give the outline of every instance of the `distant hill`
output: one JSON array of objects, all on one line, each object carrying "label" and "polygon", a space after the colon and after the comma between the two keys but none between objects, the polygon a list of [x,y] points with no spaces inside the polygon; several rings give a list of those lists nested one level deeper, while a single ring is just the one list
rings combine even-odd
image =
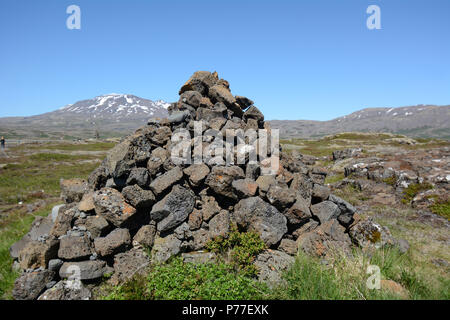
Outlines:
[{"label": "distant hill", "polygon": [[358,111],[346,116],[327,121],[295,120],[275,120],[269,121],[272,128],[276,128],[280,130],[280,136],[284,138],[314,138],[342,132],[387,132],[406,135],[413,137],[428,137],[450,139],[450,105],[443,106],[425,105],[394,108],[369,108]]},{"label": "distant hill", "polygon": [[149,118],[167,116],[167,109],[170,104],[161,100],[157,101],[153,101],[128,94],[108,94],[70,104],[63,107],[55,111],[35,116],[25,117],[16,117],[0,118],[0,134],[11,138],[58,139],[62,137],[67,139],[74,138],[94,138],[96,129],[103,138],[104,137],[118,136],[130,133],[139,127],[146,124]]},{"label": "distant hill", "polygon": [[[0,134],[10,139],[58,139],[93,138],[97,130],[101,137],[113,137],[122,136],[133,132],[137,128],[146,124],[149,118],[159,117],[163,118],[168,115],[167,108],[171,104],[161,100],[153,101],[127,94],[108,94],[70,104],[52,112],[30,117],[16,117],[0,118]],[[273,128],[280,129],[280,137],[285,138],[315,138],[337,133],[354,131],[365,132],[386,132],[405,135],[413,137],[429,137],[450,139],[450,106],[419,105],[410,107],[390,108],[368,108],[328,121],[298,120],[276,120],[268,121]]]}]

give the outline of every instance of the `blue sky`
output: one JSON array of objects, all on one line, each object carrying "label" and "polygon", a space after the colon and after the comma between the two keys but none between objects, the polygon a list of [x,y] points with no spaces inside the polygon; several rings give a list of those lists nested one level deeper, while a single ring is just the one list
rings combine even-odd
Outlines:
[{"label": "blue sky", "polygon": [[[127,93],[151,99],[177,100],[179,88],[195,70],[217,71],[221,77],[229,81],[233,93],[252,98],[268,119],[298,119],[327,120],[367,107],[394,107],[421,104],[450,104],[450,0],[304,0],[278,1],[252,0],[228,1],[202,0],[166,0],[162,1],[142,0],[50,0],[46,1],[2,0],[0,6],[0,116],[31,115],[54,110],[70,103],[108,93]],[[66,7],[76,3],[81,9],[81,30],[66,29]],[[381,7],[381,30],[367,30],[367,6],[375,4]]]}]

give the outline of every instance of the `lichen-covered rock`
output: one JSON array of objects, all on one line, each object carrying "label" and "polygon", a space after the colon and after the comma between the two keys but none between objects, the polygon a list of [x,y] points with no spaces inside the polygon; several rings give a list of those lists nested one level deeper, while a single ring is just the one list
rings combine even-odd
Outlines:
[{"label": "lichen-covered rock", "polygon": [[92,294],[90,290],[84,286],[81,282],[77,281],[67,280],[62,280],[57,283],[51,288],[47,290],[39,296],[38,300],[90,300],[92,296]]},{"label": "lichen-covered rock", "polygon": [[53,280],[55,273],[49,270],[40,270],[27,273],[23,273],[15,282],[13,290],[12,295],[15,300],[33,300],[37,298],[44,290],[46,288],[46,284]]},{"label": "lichen-covered rock", "polygon": [[357,222],[350,227],[349,234],[353,242],[362,248],[381,248],[390,245],[395,246],[395,241],[390,233],[388,228],[380,225],[376,223],[370,218],[367,219],[364,219]]},{"label": "lichen-covered rock", "polygon": [[114,256],[114,273],[111,279],[111,284],[116,285],[122,283],[131,278],[136,274],[144,274],[146,271],[146,267],[150,264],[150,260],[148,256],[143,249],[134,248],[129,251],[122,253],[120,253]]},{"label": "lichen-covered rock", "polygon": [[259,271],[258,276],[259,281],[265,282],[271,287],[278,285],[281,281],[281,277],[282,273],[286,271],[295,263],[295,258],[283,252],[274,250],[267,250],[258,255],[254,263],[258,270]]},{"label": "lichen-covered rock", "polygon": [[158,237],[155,239],[152,251],[152,261],[159,262],[157,263],[162,263],[166,261],[171,257],[178,254],[180,252],[181,246],[182,241],[177,238],[175,234],[171,234],[165,237]]},{"label": "lichen-covered rock", "polygon": [[273,206],[267,203],[258,197],[251,197],[240,201],[235,207],[234,217],[238,225],[246,230],[254,231],[258,233],[263,241],[270,247],[280,241],[283,236],[287,231],[287,218],[282,214]]},{"label": "lichen-covered rock", "polygon": [[230,227],[230,215],[228,211],[224,210],[222,210],[219,214],[215,215],[209,222],[209,233],[211,238],[213,239],[219,237],[225,237],[228,235]]},{"label": "lichen-covered rock", "polygon": [[121,227],[133,217],[136,212],[136,209],[127,203],[126,203],[124,198],[120,192],[114,189],[110,188],[104,188],[100,190],[95,192],[94,197],[95,211],[97,215],[101,216],[111,223],[117,227]]}]

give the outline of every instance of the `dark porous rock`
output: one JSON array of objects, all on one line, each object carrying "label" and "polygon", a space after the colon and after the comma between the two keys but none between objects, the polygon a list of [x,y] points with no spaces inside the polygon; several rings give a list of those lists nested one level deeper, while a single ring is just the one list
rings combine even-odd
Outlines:
[{"label": "dark porous rock", "polygon": [[203,164],[194,164],[185,169],[184,168],[184,173],[188,176],[189,180],[189,181],[193,186],[197,186],[201,185],[206,178],[210,172],[210,171],[209,167],[205,164],[201,163]]},{"label": "dark porous rock", "polygon": [[72,229],[72,223],[78,211],[77,207],[65,207],[60,209],[55,221],[49,234],[52,236],[59,237],[65,234],[70,230]]},{"label": "dark porous rock", "polygon": [[303,197],[299,195],[296,199],[295,203],[287,210],[283,213],[287,218],[289,224],[294,225],[302,223],[308,220],[312,217],[308,201],[306,201]]},{"label": "dark porous rock", "polygon": [[187,219],[194,207],[195,201],[195,194],[190,190],[177,185],[175,185],[170,193],[160,201],[153,206],[151,213],[151,219],[157,221],[157,230],[161,232],[174,228]]},{"label": "dark porous rock", "polygon": [[198,229],[200,230],[193,231],[192,234],[193,239],[192,243],[192,247],[189,249],[196,251],[204,249],[208,241],[211,239],[208,231],[204,229]]},{"label": "dark porous rock", "polygon": [[153,245],[156,234],[156,226],[152,224],[150,225],[145,225],[141,227],[133,238],[133,244],[138,244],[144,246],[150,249]]},{"label": "dark porous rock", "polygon": [[48,270],[39,270],[33,272],[27,273],[23,273],[15,282],[13,290],[12,295],[15,300],[34,300],[43,292],[46,287],[46,284],[53,280],[55,276],[55,272]]},{"label": "dark porous rock", "polygon": [[169,258],[179,253],[181,248],[182,241],[177,238],[175,234],[171,234],[165,237],[158,237],[155,239],[152,251],[152,261],[160,263],[166,262]]},{"label": "dark porous rock", "polygon": [[139,186],[137,184],[125,187],[122,191],[122,195],[124,196],[125,200],[135,208],[140,210],[145,209],[150,209],[155,201],[155,197],[152,191],[143,189]]},{"label": "dark porous rock", "polygon": [[65,236],[61,238],[58,253],[58,257],[62,259],[69,260],[81,260],[90,256],[93,252],[92,246],[90,241],[87,235],[82,236]]},{"label": "dark porous rock", "polygon": [[251,197],[253,198],[242,199],[235,207],[234,217],[237,223],[243,229],[257,232],[265,243],[270,247],[280,241],[283,236],[287,231],[287,218],[282,214],[273,206],[267,203],[258,197]]},{"label": "dark porous rock", "polygon": [[233,191],[232,184],[233,180],[242,179],[245,177],[244,172],[241,167],[235,166],[216,166],[212,168],[212,169],[205,182],[216,194],[229,198],[233,199],[237,199],[236,195]]},{"label": "dark porous rock", "polygon": [[216,85],[212,87],[211,87],[209,91],[209,96],[211,100],[213,103],[218,102],[224,103],[227,107],[232,107],[236,101],[235,97],[232,95],[229,89],[221,85]]},{"label": "dark porous rock", "polygon": [[267,192],[268,192],[270,186],[277,183],[275,176],[271,175],[262,175],[257,178],[256,183],[258,184],[259,192],[260,196],[265,197]]},{"label": "dark porous rock", "polygon": [[95,211],[97,215],[101,216],[111,223],[116,227],[120,227],[126,223],[130,219],[135,215],[136,209],[127,203],[126,203],[124,198],[120,192],[114,189],[110,188],[104,188],[100,190],[95,192],[94,197]]},{"label": "dark porous rock", "polygon": [[257,256],[254,264],[259,271],[258,278],[259,281],[267,283],[268,286],[271,287],[279,285],[282,280],[282,274],[286,271],[295,263],[295,258],[283,252],[274,250],[266,250]]},{"label": "dark porous rock", "polygon": [[126,182],[127,185],[133,185],[135,184],[141,187],[145,187],[148,186],[150,179],[149,173],[147,169],[145,168],[133,168],[130,173]]},{"label": "dark porous rock", "polygon": [[361,154],[362,150],[361,148],[350,148],[343,150],[339,150],[333,151],[332,155],[334,161],[339,160],[350,158],[357,156]]},{"label": "dark porous rock", "polygon": [[78,205],[78,210],[86,213],[90,213],[94,211],[95,209],[93,198],[94,193],[92,192],[88,192],[90,193],[85,193],[82,198]]},{"label": "dark porous rock", "polygon": [[220,212],[221,209],[218,203],[214,197],[205,195],[202,195],[200,205],[201,206],[202,218],[203,221],[207,222],[215,215]]},{"label": "dark porous rock", "polygon": [[297,193],[293,190],[286,187],[282,187],[277,185],[271,185],[268,190],[266,196],[270,203],[278,209],[282,211],[289,207],[295,202],[297,197]]},{"label": "dark porous rock", "polygon": [[319,184],[314,184],[313,190],[312,193],[312,202],[315,203],[321,202],[327,200],[330,195],[331,192],[329,188]]},{"label": "dark porous rock", "polygon": [[89,175],[88,179],[88,183],[89,189],[94,191],[102,188],[105,187],[107,181],[110,177],[110,175],[106,166],[102,165],[97,168]]},{"label": "dark porous rock", "polygon": [[102,236],[106,233],[109,228],[109,225],[107,221],[103,217],[99,216],[95,215],[97,216],[87,216],[85,224],[86,230],[90,233],[92,238],[96,238]]},{"label": "dark porous rock", "polygon": [[180,95],[187,91],[196,91],[205,96],[208,92],[210,87],[214,86],[217,83],[218,79],[216,75],[210,72],[204,71],[196,71],[191,77],[181,88],[179,92]]},{"label": "dark porous rock", "polygon": [[350,255],[351,253],[351,241],[349,236],[345,232],[345,228],[338,223],[338,221],[333,219],[325,222],[312,231],[300,235],[297,240],[298,247],[308,254],[313,256],[322,257],[326,257],[333,253],[340,252]]},{"label": "dark porous rock", "polygon": [[202,225],[203,221],[203,214],[201,210],[194,208],[194,209],[191,213],[188,218],[188,223],[190,230],[195,230],[199,229]]},{"label": "dark porous rock", "polygon": [[307,233],[315,229],[319,226],[319,222],[316,221],[311,219],[292,232],[293,237],[296,239],[302,235]]},{"label": "dark porous rock", "polygon": [[330,193],[329,200],[335,203],[339,208],[341,212],[341,213],[338,218],[338,220],[341,224],[347,228],[354,222],[353,216],[356,212],[356,208],[346,201]]},{"label": "dark porous rock", "polygon": [[150,175],[155,176],[161,169],[165,161],[169,158],[170,154],[167,150],[161,147],[158,147],[151,152],[151,155],[149,159],[147,164],[147,168],[150,174]]},{"label": "dark porous rock", "polygon": [[254,163],[248,163],[246,167],[245,173],[247,179],[255,180],[255,182],[258,178],[260,174],[260,167],[258,164]]},{"label": "dark porous rock", "polygon": [[202,96],[199,92],[195,91],[186,91],[180,95],[179,103],[177,104],[184,103],[182,104],[187,104],[195,108],[201,107],[200,106],[202,100]]},{"label": "dark porous rock", "polygon": [[182,111],[175,111],[171,113],[167,119],[168,119],[169,123],[174,124],[183,122],[191,118],[191,114],[189,110],[184,110]]},{"label": "dark porous rock", "polygon": [[60,300],[90,300],[92,296],[91,291],[87,288],[80,282],[76,282],[69,280],[62,280],[57,283],[51,288],[47,290],[39,296],[38,300],[45,300],[49,301]]},{"label": "dark porous rock", "polygon": [[151,138],[151,142],[161,146],[165,145],[171,138],[172,132],[170,128],[166,126],[162,126],[162,127],[157,128],[155,133]]},{"label": "dark porous rock", "polygon": [[312,180],[306,175],[302,173],[294,173],[293,178],[291,182],[290,188],[294,190],[299,192],[304,199],[310,199],[312,195],[313,184],[314,184]]},{"label": "dark porous rock", "polygon": [[136,274],[145,274],[146,268],[150,263],[150,259],[143,249],[138,248],[134,248],[127,252],[121,253],[114,256],[114,273],[111,279],[111,283],[114,285],[117,285],[126,281],[132,278]]},{"label": "dark porous rock", "polygon": [[48,237],[53,227],[53,222],[51,216],[45,217],[37,216],[34,220],[31,227],[30,231],[22,237],[22,239],[12,245],[9,250],[10,254],[13,259],[17,259],[21,250],[26,247],[29,242],[39,240],[43,237],[45,238]]},{"label": "dark porous rock", "polygon": [[102,277],[107,270],[105,261],[97,260],[88,260],[90,261],[72,262],[65,262],[61,267],[59,271],[59,275],[62,279],[87,280],[92,280],[97,279]]},{"label": "dark porous rock", "polygon": [[235,97],[236,101],[242,109],[242,110],[246,110],[249,107],[254,104],[254,102],[248,98],[243,96],[237,96]]},{"label": "dark porous rock", "polygon": [[155,194],[157,196],[161,194],[183,178],[183,172],[181,168],[179,167],[175,167],[162,175],[158,177],[154,180],[151,182],[150,187]]},{"label": "dark porous rock", "polygon": [[73,179],[67,180],[61,179],[60,182],[61,195],[61,199],[66,203],[79,202],[82,198],[83,194],[88,190],[88,181],[81,179]]},{"label": "dark porous rock", "polygon": [[128,229],[117,228],[110,233],[105,237],[99,237],[94,240],[94,244],[96,253],[103,257],[107,256],[121,252],[125,250],[130,246],[131,242],[131,238]]},{"label": "dark porous rock", "polygon": [[292,256],[294,256],[297,254],[298,248],[296,241],[288,239],[282,239],[280,244],[278,248],[278,250],[282,251]]},{"label": "dark porous rock", "polygon": [[219,237],[225,238],[228,235],[230,227],[230,215],[228,211],[224,210],[222,210],[219,214],[215,215],[209,222],[209,229],[210,237],[213,239]]},{"label": "dark porous rock", "polygon": [[59,241],[55,239],[48,239],[44,241],[31,240],[20,252],[18,259],[21,268],[24,270],[28,269],[47,268],[48,264],[50,260],[56,258],[58,254]]},{"label": "dark porous rock", "polygon": [[59,270],[63,263],[64,262],[60,259],[51,259],[48,264],[48,269],[57,273],[58,273]]},{"label": "dark porous rock", "polygon": [[233,180],[232,185],[234,192],[239,198],[243,198],[252,197],[256,195],[258,189],[258,185],[254,180],[248,179],[239,179],[234,181]]},{"label": "dark porous rock", "polygon": [[254,119],[260,122],[264,121],[264,116],[260,110],[256,107],[255,106],[251,106],[244,114],[244,119]]},{"label": "dark porous rock", "polygon": [[330,201],[325,201],[318,203],[311,206],[311,211],[313,215],[317,217],[321,223],[323,223],[332,219],[336,219],[340,214],[341,212],[336,204]]}]

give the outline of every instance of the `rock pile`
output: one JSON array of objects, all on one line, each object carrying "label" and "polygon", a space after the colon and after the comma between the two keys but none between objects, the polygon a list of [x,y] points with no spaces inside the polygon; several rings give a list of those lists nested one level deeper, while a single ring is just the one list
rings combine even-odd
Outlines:
[{"label": "rock pile", "polygon": [[[245,153],[253,148],[249,143],[242,149],[237,143],[238,139],[226,140],[229,130],[271,130],[264,122],[264,116],[251,100],[245,97],[231,95],[230,84],[215,73],[198,71],[179,89],[180,99],[169,108],[169,118],[160,120],[154,119],[118,144],[86,181],[78,179],[61,181],[63,205],[57,206],[47,218],[37,218],[29,233],[11,248],[11,255],[16,261],[14,266],[24,271],[15,284],[13,295],[16,299],[88,299],[92,296],[88,287],[94,285],[106,274],[112,274],[111,283],[119,284],[152,263],[167,261],[173,255],[184,254],[187,261],[212,259],[211,253],[191,254],[203,249],[209,240],[220,236],[226,237],[233,223],[242,231],[256,231],[269,248],[254,263],[261,269],[261,280],[277,278],[270,271],[288,267],[298,249],[323,258],[335,249],[349,253],[353,237],[357,243],[373,238],[375,242],[380,239],[378,227],[371,223],[365,228],[354,215],[356,210],[351,204],[333,195],[323,184],[327,172],[302,163],[302,156],[279,152],[278,145],[271,140],[266,156],[254,162]],[[188,154],[196,153],[194,149],[200,145],[210,157],[202,157],[204,161],[180,163],[173,155],[177,145],[175,135],[183,130],[195,135],[183,143]],[[224,160],[230,155],[213,150],[218,141],[213,136],[222,136],[225,144],[235,155],[235,160],[243,155],[243,162]],[[199,122],[203,134],[199,137],[194,134]],[[361,240],[362,232],[370,232]],[[279,164],[273,161],[279,154]]]}]

